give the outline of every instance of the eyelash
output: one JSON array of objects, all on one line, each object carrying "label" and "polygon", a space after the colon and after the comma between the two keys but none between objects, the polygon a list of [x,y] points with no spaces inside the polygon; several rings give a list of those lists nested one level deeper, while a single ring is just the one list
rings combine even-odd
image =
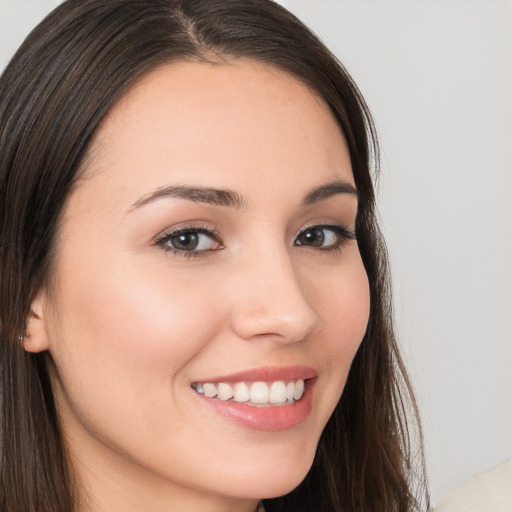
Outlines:
[{"label": "eyelash", "polygon": [[[343,225],[327,224],[320,224],[316,225],[312,225],[305,228],[299,232],[295,240],[294,245],[308,247],[319,250],[329,252],[339,252],[349,241],[356,240],[356,232],[348,229]],[[307,232],[311,232],[316,229],[334,232],[337,240],[331,245],[324,247],[317,247],[313,245],[305,245],[297,242],[298,239]]]},{"label": "eyelash", "polygon": [[[164,234],[156,240],[155,245],[162,248],[167,253],[172,253],[173,256],[189,259],[200,257],[204,257],[214,251],[223,249],[218,230],[205,226],[189,225],[191,226],[183,226]],[[189,235],[187,234],[206,235],[220,246],[216,249],[200,250],[183,250],[167,245],[173,238],[182,235]]]},{"label": "eyelash", "polygon": [[[161,247],[166,253],[172,253],[173,256],[189,259],[206,256],[215,251],[224,249],[218,231],[209,227],[203,226],[183,226],[179,228],[164,234],[155,241],[155,246]],[[318,224],[309,226],[300,231],[297,235],[294,242],[294,246],[301,246],[315,249],[327,252],[339,252],[348,241],[356,240],[356,232],[348,230],[345,226],[329,224]],[[213,249],[191,250],[178,249],[167,244],[176,236],[191,235],[205,235],[218,244],[218,247]],[[331,245],[325,247],[306,244],[302,243],[297,243],[300,237],[316,229],[333,232],[336,237],[336,241]]]}]

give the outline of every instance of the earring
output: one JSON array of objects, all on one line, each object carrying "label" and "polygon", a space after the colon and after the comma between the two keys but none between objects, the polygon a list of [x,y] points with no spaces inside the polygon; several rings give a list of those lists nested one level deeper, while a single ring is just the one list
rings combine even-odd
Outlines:
[{"label": "earring", "polygon": [[25,333],[19,336],[18,336],[17,340],[19,343],[23,343],[25,339],[30,338],[30,334],[27,332],[25,332]]}]

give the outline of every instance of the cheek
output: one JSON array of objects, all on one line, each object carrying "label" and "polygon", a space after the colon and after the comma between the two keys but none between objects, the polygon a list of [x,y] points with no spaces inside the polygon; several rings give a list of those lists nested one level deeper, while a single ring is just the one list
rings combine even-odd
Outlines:
[{"label": "cheek", "polygon": [[185,435],[190,429],[192,412],[182,394],[189,388],[189,363],[200,355],[219,331],[221,319],[220,307],[214,299],[215,291],[208,288],[211,279],[199,279],[191,282],[181,274],[160,268],[129,265],[130,271],[119,262],[115,267],[107,265],[109,272],[97,272],[93,265],[82,272],[73,272],[62,279],[60,289],[61,305],[51,329],[53,344],[51,351],[56,366],[55,394],[65,433],[76,444],[81,444],[84,435],[116,450],[130,460],[164,469],[167,463],[160,457],[164,451],[170,459],[181,459],[180,446],[189,446],[194,442]]},{"label": "cheek", "polygon": [[108,384],[111,390],[124,390],[125,394],[135,400],[148,396],[152,389],[162,390],[161,382],[168,383],[170,378],[180,378],[183,367],[203,349],[217,332],[220,317],[214,298],[214,290],[208,290],[208,281],[190,282],[175,272],[171,277],[161,269],[146,269],[130,265],[129,271],[119,263],[110,267],[108,272],[97,272],[91,266],[85,271],[72,273],[63,279],[58,293],[62,299],[51,333],[53,341],[51,351],[62,379],[66,379],[69,387],[86,387],[90,396],[96,382],[98,394],[102,395],[101,386]]},{"label": "cheek", "polygon": [[328,283],[326,292],[322,293],[320,312],[324,326],[330,333],[326,337],[335,347],[351,349],[358,346],[364,336],[368,322],[370,307],[370,298],[368,278],[363,264],[358,252],[353,253],[344,266],[340,267],[339,272],[323,282]]},{"label": "cheek", "polygon": [[317,350],[324,352],[330,356],[324,359],[325,373],[329,378],[336,390],[337,400],[341,394],[353,359],[366,332],[370,310],[370,299],[368,278],[358,252],[351,260],[350,264],[345,265],[338,276],[332,276],[326,293],[323,294],[320,308],[323,328],[323,333],[319,340]]}]

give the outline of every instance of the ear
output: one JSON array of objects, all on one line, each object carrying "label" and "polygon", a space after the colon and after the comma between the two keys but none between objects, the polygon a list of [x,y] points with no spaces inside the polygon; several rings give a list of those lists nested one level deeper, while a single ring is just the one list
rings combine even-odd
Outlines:
[{"label": "ear", "polygon": [[35,353],[44,351],[49,348],[49,339],[46,327],[46,320],[45,316],[46,310],[45,306],[46,296],[45,292],[41,292],[31,304],[31,309],[27,323],[26,333],[22,341],[23,347],[26,351]]}]

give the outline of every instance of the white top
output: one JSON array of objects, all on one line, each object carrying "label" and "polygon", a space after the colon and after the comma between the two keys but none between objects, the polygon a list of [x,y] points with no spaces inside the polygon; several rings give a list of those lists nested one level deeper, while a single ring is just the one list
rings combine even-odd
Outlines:
[{"label": "white top", "polygon": [[434,512],[512,512],[512,458],[503,462],[491,470],[478,474],[467,480],[453,489],[442,498],[434,509]]}]

